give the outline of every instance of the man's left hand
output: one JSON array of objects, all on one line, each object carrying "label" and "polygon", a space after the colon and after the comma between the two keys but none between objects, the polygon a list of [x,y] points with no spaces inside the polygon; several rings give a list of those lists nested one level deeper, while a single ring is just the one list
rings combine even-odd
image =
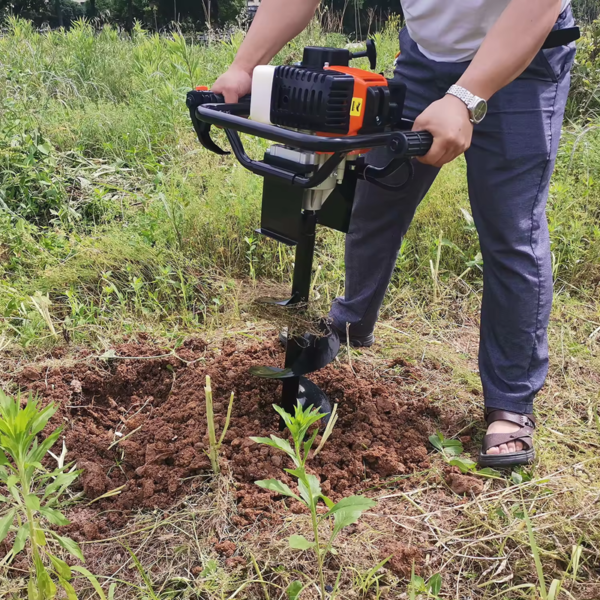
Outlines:
[{"label": "man's left hand", "polygon": [[445,97],[433,103],[418,116],[413,127],[413,131],[427,131],[431,133],[434,139],[430,151],[424,156],[418,159],[422,163],[440,167],[450,162],[463,153],[471,146],[473,127],[467,107],[461,100],[451,95],[446,95]]}]

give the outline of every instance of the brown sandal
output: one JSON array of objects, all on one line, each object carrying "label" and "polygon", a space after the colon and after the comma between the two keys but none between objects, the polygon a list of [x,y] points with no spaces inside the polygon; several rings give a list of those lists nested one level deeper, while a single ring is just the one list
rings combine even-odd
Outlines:
[{"label": "brown sandal", "polygon": [[[534,461],[535,455],[532,436],[536,425],[535,420],[532,414],[520,414],[497,409],[486,410],[485,419],[487,424],[502,420],[521,425],[520,429],[511,433],[502,433],[488,434],[484,437],[478,462],[480,466],[498,468],[529,464]],[[511,442],[521,441],[525,447],[523,451],[509,453],[488,455],[487,452],[490,448]]]}]

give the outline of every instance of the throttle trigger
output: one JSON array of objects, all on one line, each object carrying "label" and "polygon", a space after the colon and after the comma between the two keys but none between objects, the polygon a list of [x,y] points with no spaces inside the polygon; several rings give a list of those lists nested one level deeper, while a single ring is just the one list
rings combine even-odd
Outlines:
[{"label": "throttle trigger", "polygon": [[196,106],[190,106],[190,117],[200,143],[204,148],[218,155],[228,155],[231,153],[220,148],[211,138],[210,133],[211,125],[203,121],[199,121],[196,115]]},{"label": "throttle trigger", "polygon": [[204,122],[200,122],[197,130],[198,138],[202,146],[216,154],[221,155],[228,155],[231,153],[224,150],[219,147],[211,138],[210,133],[211,125]]},{"label": "throttle trigger", "polygon": [[[358,170],[358,177],[378,187],[387,191],[399,191],[406,187],[411,181],[414,175],[414,168],[411,161],[403,157],[394,157],[388,164],[382,167],[377,167],[373,165],[369,165],[363,164]],[[407,175],[405,180],[400,183],[386,183],[383,180],[403,168],[407,169]]]}]

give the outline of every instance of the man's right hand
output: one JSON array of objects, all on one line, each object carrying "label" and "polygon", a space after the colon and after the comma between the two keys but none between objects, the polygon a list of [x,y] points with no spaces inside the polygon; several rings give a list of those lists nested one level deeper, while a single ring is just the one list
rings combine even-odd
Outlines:
[{"label": "man's right hand", "polygon": [[220,76],[211,88],[211,92],[223,94],[226,103],[237,103],[239,98],[251,92],[252,76],[247,71],[239,67],[232,65],[224,74]]},{"label": "man's right hand", "polygon": [[272,59],[286,44],[300,33],[311,21],[320,0],[262,0],[247,34],[237,53],[234,61],[230,68],[215,83],[212,88],[213,92],[223,94],[227,103],[237,103],[239,98],[251,92],[252,73],[255,66],[268,64]]}]

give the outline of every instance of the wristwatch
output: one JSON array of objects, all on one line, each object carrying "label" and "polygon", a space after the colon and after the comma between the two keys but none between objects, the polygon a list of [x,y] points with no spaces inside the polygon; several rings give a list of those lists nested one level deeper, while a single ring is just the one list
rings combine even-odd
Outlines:
[{"label": "wristwatch", "polygon": [[485,118],[487,111],[487,102],[483,99],[473,94],[461,86],[456,85],[452,85],[446,93],[455,96],[465,103],[470,115],[470,121],[474,124],[478,124]]}]

